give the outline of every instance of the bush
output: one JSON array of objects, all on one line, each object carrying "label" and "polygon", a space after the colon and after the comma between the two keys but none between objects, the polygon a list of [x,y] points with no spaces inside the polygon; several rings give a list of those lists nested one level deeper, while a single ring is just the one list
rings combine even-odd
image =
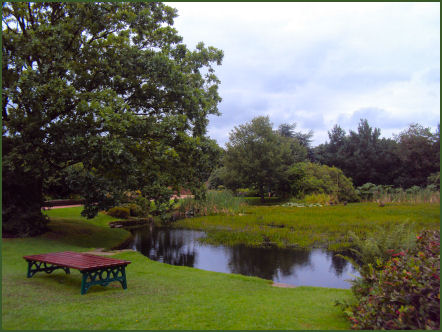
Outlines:
[{"label": "bush", "polygon": [[107,211],[108,215],[112,216],[112,217],[125,219],[129,218],[130,214],[130,209],[126,207],[121,207],[117,206],[112,208]]},{"label": "bush", "polygon": [[378,262],[376,269],[369,263],[369,268],[363,277],[371,287],[367,291],[360,288],[362,284],[357,284],[352,288],[359,303],[351,307],[346,312],[353,323],[352,328],[357,329],[440,329],[440,231],[424,231],[418,238],[415,249],[402,251],[390,251],[391,257],[386,263]]},{"label": "bush", "polygon": [[356,188],[356,192],[362,200],[367,201],[372,200],[377,192],[378,192],[378,187],[374,184],[369,182],[364,184],[363,185]]},{"label": "bush", "polygon": [[434,186],[436,190],[439,190],[440,188],[440,172],[438,172],[431,174],[427,179],[427,185],[430,186]]},{"label": "bush", "polygon": [[124,207],[129,209],[130,212],[130,216],[135,217],[139,217],[143,216],[143,209],[139,205],[132,203],[125,206]]},{"label": "bush", "polygon": [[303,200],[304,202],[309,204],[313,204],[318,203],[316,204],[326,205],[331,203],[336,203],[337,199],[332,196],[328,194],[320,193],[322,194],[310,194],[305,196]]},{"label": "bush", "polygon": [[300,162],[291,166],[287,173],[288,181],[290,182],[291,194],[301,199],[304,195],[315,194],[327,194],[337,198],[337,200],[342,202],[346,201],[351,202],[357,201],[358,197],[352,183],[351,179],[347,178],[341,170],[335,167],[330,167],[325,165],[321,165],[309,162]]}]

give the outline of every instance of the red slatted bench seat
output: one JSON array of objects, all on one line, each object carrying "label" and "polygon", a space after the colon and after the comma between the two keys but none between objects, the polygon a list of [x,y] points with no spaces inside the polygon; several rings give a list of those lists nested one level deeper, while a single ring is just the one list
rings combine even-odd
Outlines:
[{"label": "red slatted bench seat", "polygon": [[68,274],[70,274],[70,268],[78,269],[82,274],[81,294],[85,294],[91,285],[98,285],[107,286],[110,282],[117,281],[121,283],[123,289],[127,289],[125,267],[132,262],[129,261],[83,253],[65,251],[67,252],[61,252],[33,255],[23,257],[28,263],[28,268],[27,277],[30,278],[38,272],[42,271],[47,273],[51,273],[55,270],[62,269]]}]

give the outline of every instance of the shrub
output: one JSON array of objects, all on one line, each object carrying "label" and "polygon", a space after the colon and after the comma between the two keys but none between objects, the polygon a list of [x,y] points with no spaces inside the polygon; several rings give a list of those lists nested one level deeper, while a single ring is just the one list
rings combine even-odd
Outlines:
[{"label": "shrub", "polygon": [[130,216],[137,217],[143,216],[144,215],[142,207],[139,206],[139,205],[132,203],[124,207],[127,208],[128,208],[130,212]]},{"label": "shrub", "polygon": [[351,306],[346,312],[353,323],[352,328],[357,329],[440,329],[440,231],[424,231],[418,238],[416,246],[413,250],[395,251],[390,252],[391,258],[383,264],[379,259],[376,269],[369,263],[369,268],[363,276],[370,286],[368,290],[360,288],[362,284],[356,284],[352,287],[359,304]]},{"label": "shrub", "polygon": [[122,207],[118,206],[112,208],[107,211],[108,215],[118,218],[127,219],[130,215],[130,209],[126,207]]},{"label": "shrub", "polygon": [[340,202],[347,201],[351,202],[359,200],[352,183],[351,179],[347,178],[341,170],[335,167],[330,167],[325,165],[321,165],[309,162],[302,162],[292,165],[287,172],[288,181],[290,182],[291,194],[300,198],[301,198],[305,195],[314,194],[327,194],[337,198]]},{"label": "shrub", "polygon": [[314,204],[316,203],[319,204],[325,205],[330,203],[331,202],[335,203],[338,200],[332,196],[328,194],[322,193],[318,193],[320,194],[310,194],[305,196],[303,200],[305,203]]},{"label": "shrub", "polygon": [[378,187],[374,184],[369,182],[364,184],[363,185],[356,188],[356,192],[362,200],[367,201],[372,200],[377,192],[378,192]]},{"label": "shrub", "polygon": [[440,188],[440,172],[438,172],[431,174],[427,179],[427,185],[430,186],[434,186],[436,190],[439,190]]}]

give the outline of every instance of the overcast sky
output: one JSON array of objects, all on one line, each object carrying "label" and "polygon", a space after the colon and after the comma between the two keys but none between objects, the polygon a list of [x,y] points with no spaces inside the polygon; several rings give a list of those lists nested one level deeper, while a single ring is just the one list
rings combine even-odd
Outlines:
[{"label": "overcast sky", "polygon": [[222,146],[228,141],[229,133],[235,126],[248,122],[255,116],[268,115],[276,128],[282,123],[297,123],[297,130],[306,132],[310,129],[314,131],[313,146],[329,140],[327,133],[336,123],[346,130],[356,130],[360,119],[367,118],[370,125],[381,129],[381,136],[388,137],[397,134],[414,121],[434,129],[440,121],[440,3],[200,3],[177,3],[169,2],[168,5],[178,9],[179,16],[175,21],[175,26],[189,48],[193,49],[199,41],[224,51],[223,64],[215,69],[221,81],[219,92],[223,100],[219,106],[222,115],[218,117],[211,116],[208,134]]}]

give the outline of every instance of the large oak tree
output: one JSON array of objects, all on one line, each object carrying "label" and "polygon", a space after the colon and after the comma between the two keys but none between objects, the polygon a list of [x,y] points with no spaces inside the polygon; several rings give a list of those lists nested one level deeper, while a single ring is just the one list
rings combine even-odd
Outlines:
[{"label": "large oak tree", "polygon": [[19,235],[32,235],[44,230],[45,220],[40,211],[46,180],[56,174],[64,174],[68,185],[85,197],[84,215],[92,217],[101,209],[107,208],[120,201],[129,190],[140,190],[144,198],[156,200],[157,206],[167,205],[171,188],[183,186],[196,190],[209,175],[218,150],[215,142],[206,137],[208,114],[218,114],[218,81],[212,66],[221,64],[223,52],[200,43],[193,52],[187,48],[173,26],[176,10],[159,2],[88,3],[56,2],[45,3],[13,2],[3,4],[2,31],[2,63],[3,221],[3,233]]}]

